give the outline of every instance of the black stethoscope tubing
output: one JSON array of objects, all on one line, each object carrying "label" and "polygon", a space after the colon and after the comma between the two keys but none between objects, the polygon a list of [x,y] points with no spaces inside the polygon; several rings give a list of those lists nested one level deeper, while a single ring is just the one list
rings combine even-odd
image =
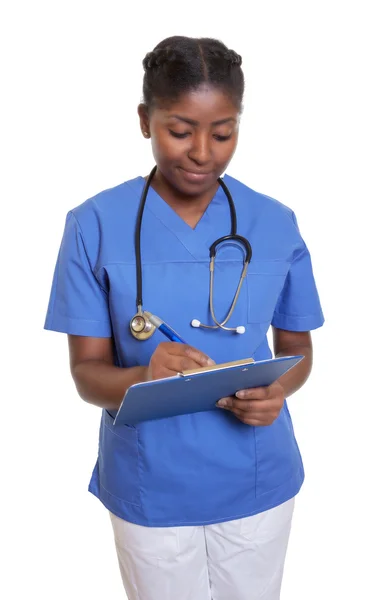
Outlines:
[{"label": "black stethoscope tubing", "polygon": [[[137,291],[136,304],[139,311],[143,305],[142,290],[142,268],[141,245],[141,234],[142,222],[145,204],[149,188],[152,180],[157,169],[156,165],[149,174],[142,192],[138,209],[135,231],[135,245],[136,275]],[[235,207],[231,194],[226,185],[221,178],[218,178],[218,183],[222,188],[229,202],[231,223],[231,233],[216,240],[210,247],[210,258],[214,259],[216,254],[217,246],[221,243],[230,240],[238,241],[245,247],[245,256],[244,265],[249,264],[252,257],[252,249],[248,240],[242,236],[237,234],[237,219]]]}]

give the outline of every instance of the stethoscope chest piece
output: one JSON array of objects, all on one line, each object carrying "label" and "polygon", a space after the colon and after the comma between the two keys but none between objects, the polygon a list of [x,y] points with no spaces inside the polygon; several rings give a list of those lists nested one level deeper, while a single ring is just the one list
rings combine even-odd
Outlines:
[{"label": "stethoscope chest piece", "polygon": [[151,313],[146,311],[142,311],[144,312],[139,312],[134,315],[130,322],[130,329],[131,333],[136,339],[141,341],[149,339],[155,332],[156,328],[149,320]]}]

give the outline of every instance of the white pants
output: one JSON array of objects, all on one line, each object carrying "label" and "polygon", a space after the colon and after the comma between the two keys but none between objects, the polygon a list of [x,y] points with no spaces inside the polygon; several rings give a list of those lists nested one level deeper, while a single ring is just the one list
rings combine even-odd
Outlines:
[{"label": "white pants", "polygon": [[280,506],[251,517],[213,525],[193,527],[148,528],[129,523],[110,513],[123,583],[129,600],[279,600],[280,591],[294,505],[294,498]]}]

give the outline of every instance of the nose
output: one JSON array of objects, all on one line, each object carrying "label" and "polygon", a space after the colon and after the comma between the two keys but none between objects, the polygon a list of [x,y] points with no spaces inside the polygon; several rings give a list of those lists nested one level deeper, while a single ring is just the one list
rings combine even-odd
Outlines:
[{"label": "nose", "polygon": [[198,164],[201,165],[207,164],[212,158],[211,147],[208,133],[198,132],[192,136],[192,144],[190,149],[188,153],[189,158]]}]

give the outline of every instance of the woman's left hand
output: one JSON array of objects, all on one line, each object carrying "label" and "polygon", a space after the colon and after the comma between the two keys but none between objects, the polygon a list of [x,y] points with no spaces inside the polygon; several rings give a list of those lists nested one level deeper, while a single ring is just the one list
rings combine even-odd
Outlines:
[{"label": "woman's left hand", "polygon": [[233,412],[236,417],[241,421],[246,424],[254,426],[264,426],[271,425],[279,415],[284,403],[285,396],[283,386],[277,381],[267,387],[262,387],[254,388],[238,391],[235,396],[223,398],[218,401],[217,406],[226,410]]}]

